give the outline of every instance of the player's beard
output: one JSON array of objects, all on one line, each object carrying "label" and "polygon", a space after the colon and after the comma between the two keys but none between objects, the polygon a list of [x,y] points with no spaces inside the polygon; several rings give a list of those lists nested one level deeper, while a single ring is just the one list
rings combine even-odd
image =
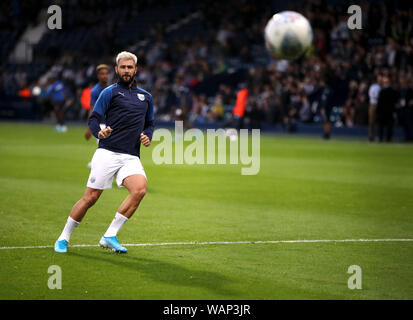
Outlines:
[{"label": "player's beard", "polygon": [[125,75],[121,76],[120,77],[119,73],[117,74],[120,82],[126,86],[128,86],[132,83],[134,79],[134,75],[130,75],[129,77],[125,77]]}]

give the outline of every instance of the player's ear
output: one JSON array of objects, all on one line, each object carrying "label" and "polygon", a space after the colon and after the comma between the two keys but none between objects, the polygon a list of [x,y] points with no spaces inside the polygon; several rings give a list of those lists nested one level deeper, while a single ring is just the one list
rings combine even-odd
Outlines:
[{"label": "player's ear", "polygon": [[116,64],[115,67],[115,73],[118,73],[118,69]]}]

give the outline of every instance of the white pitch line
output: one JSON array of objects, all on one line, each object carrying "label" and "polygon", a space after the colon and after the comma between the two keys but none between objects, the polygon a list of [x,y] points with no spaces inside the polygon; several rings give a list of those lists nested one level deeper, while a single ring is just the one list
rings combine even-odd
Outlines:
[{"label": "white pitch line", "polygon": [[[297,243],[314,243],[355,242],[413,242],[413,239],[339,239],[337,240],[326,239],[322,240],[278,240],[236,241],[224,241],[202,242],[175,242],[153,243],[122,244],[126,247],[130,247],[137,246],[135,247],[152,246],[190,245],[222,245],[245,244],[274,244]],[[46,245],[42,246],[20,246],[0,247],[0,250],[25,249],[34,249],[53,248],[53,245]],[[70,247],[96,247],[99,245],[91,244],[80,244],[76,245],[70,245]]]}]

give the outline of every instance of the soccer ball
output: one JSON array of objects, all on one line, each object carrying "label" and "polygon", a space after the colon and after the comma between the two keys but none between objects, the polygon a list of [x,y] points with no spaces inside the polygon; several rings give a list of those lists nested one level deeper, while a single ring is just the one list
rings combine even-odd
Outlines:
[{"label": "soccer ball", "polygon": [[276,58],[287,59],[294,59],[300,56],[311,46],[313,38],[313,34],[311,26],[308,20],[302,15],[293,11],[285,11],[274,14],[273,16],[266,25],[264,33],[266,46]]},{"label": "soccer ball", "polygon": [[34,86],[32,90],[32,94],[33,96],[37,96],[40,95],[41,91],[41,88],[37,86]]}]

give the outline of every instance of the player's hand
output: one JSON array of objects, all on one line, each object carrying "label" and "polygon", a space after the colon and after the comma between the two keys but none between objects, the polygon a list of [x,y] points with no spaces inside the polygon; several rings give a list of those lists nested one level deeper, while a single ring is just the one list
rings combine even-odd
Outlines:
[{"label": "player's hand", "polygon": [[151,142],[150,140],[145,134],[141,133],[140,138],[141,141],[145,147],[148,147],[149,146]]},{"label": "player's hand", "polygon": [[85,139],[88,140],[91,138],[92,134],[89,128],[88,128],[84,135]]},{"label": "player's hand", "polygon": [[99,139],[104,139],[108,138],[111,134],[111,132],[114,130],[109,126],[99,131],[98,136]]}]

